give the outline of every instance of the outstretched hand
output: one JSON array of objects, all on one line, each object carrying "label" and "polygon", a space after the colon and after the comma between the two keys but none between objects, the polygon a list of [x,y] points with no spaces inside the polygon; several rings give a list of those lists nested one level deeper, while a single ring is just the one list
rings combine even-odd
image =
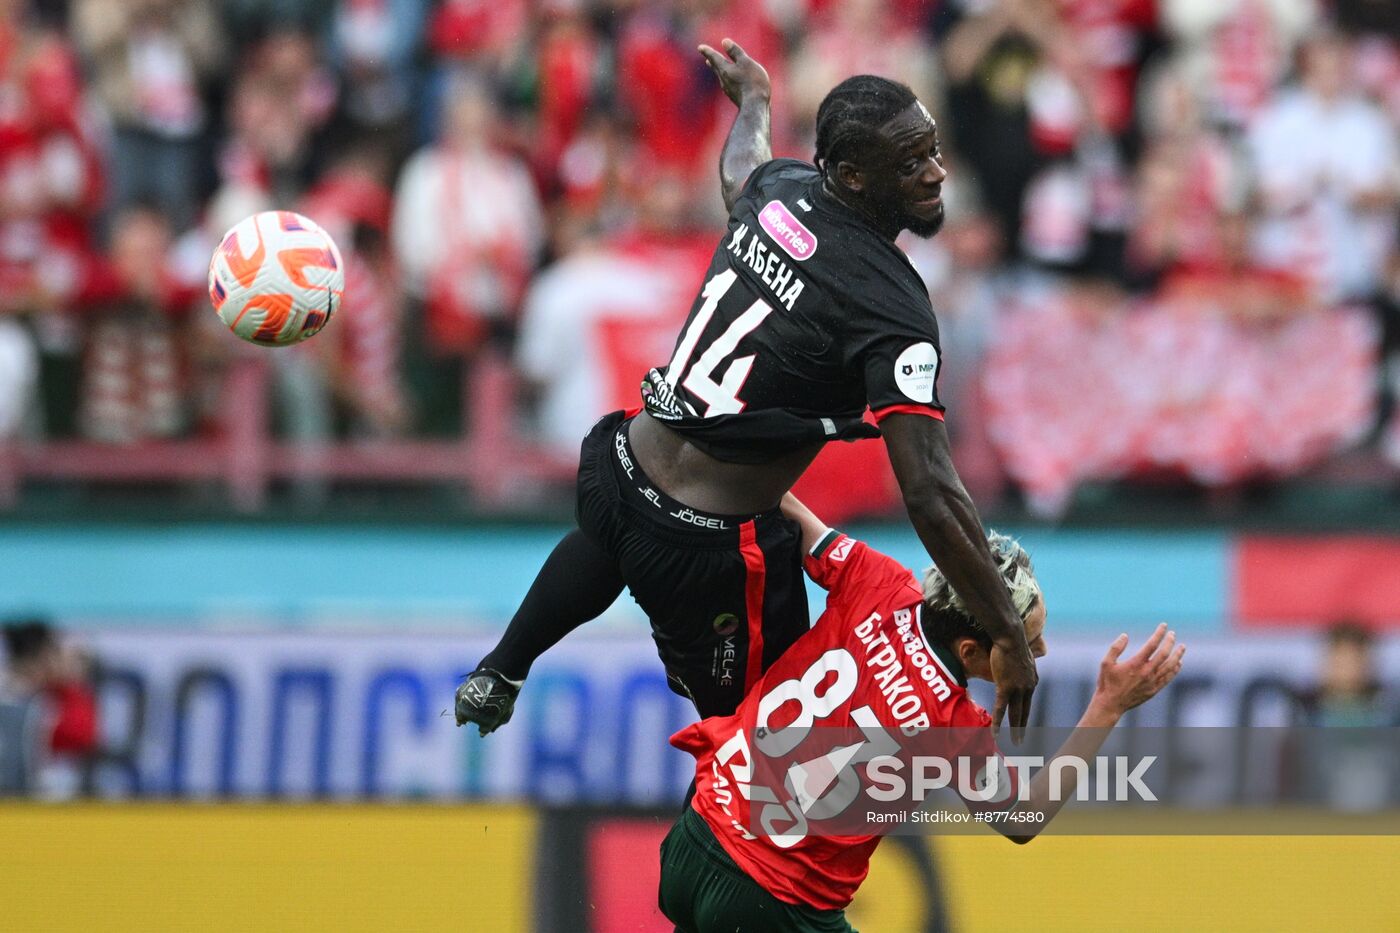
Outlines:
[{"label": "outstretched hand", "polygon": [[697,49],[717,76],[725,94],[734,104],[739,105],[747,98],[758,93],[766,101],[772,93],[768,74],[762,65],[752,58],[732,39],[726,38],[722,41],[723,53],[706,44],[701,44]]},{"label": "outstretched hand", "polygon": [[999,732],[1005,713],[1010,712],[1013,742],[1019,744],[1022,740],[1029,717],[1031,699],[1038,681],[1034,659],[1023,639],[1019,651],[1007,650],[994,643],[990,657],[992,674],[996,687],[996,699],[993,717],[993,730]]},{"label": "outstretched hand", "polygon": [[1136,654],[1120,662],[1121,657],[1129,642],[1127,634],[1120,635],[1111,645],[1101,664],[1097,683],[1096,694],[1112,704],[1119,713],[1135,708],[1153,697],[1179,673],[1182,667],[1185,646],[1176,644],[1175,632],[1169,631],[1165,623],[1159,625],[1153,634]]}]

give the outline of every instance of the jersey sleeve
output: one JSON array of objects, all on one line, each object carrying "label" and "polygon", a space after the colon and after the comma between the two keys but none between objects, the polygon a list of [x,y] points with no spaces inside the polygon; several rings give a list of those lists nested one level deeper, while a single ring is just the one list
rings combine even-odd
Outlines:
[{"label": "jersey sleeve", "polygon": [[777,158],[764,163],[753,170],[742,186],[737,201],[751,198],[764,200],[764,191],[771,182],[781,177],[786,178],[816,173],[815,167],[800,160],[788,158]]},{"label": "jersey sleeve", "polygon": [[937,394],[937,382],[941,366],[941,352],[937,322],[928,304],[917,301],[908,289],[907,278],[873,263],[867,271],[868,281],[854,283],[848,294],[853,335],[847,349],[846,370],[863,375],[867,402],[877,422],[894,413],[913,413],[942,420],[944,409]]},{"label": "jersey sleeve", "polygon": [[899,562],[836,530],[830,530],[804,558],[804,566],[812,580],[835,596],[852,591],[866,591],[880,587],[915,586],[912,573]]}]

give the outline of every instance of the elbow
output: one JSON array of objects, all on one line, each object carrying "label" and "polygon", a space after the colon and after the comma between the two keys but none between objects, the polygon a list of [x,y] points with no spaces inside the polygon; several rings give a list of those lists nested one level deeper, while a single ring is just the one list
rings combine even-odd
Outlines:
[{"label": "elbow", "polygon": [[727,181],[722,184],[722,198],[727,214],[732,213],[734,206],[738,199],[741,191],[741,185]]},{"label": "elbow", "polygon": [[1007,833],[1004,837],[1017,846],[1023,846],[1029,843],[1037,837],[1035,833]]},{"label": "elbow", "polygon": [[933,530],[946,527],[954,529],[958,525],[955,508],[958,490],[954,484],[945,482],[935,476],[902,489],[903,500],[911,518]]}]

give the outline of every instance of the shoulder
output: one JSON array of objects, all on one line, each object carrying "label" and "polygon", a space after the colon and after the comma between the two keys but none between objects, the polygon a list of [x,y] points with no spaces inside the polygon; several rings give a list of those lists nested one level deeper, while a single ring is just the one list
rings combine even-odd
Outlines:
[{"label": "shoulder", "polygon": [[992,717],[985,709],[975,702],[963,687],[958,687],[954,697],[951,720],[950,725],[957,727],[983,728],[992,725]]},{"label": "shoulder", "polygon": [[399,177],[399,187],[403,188],[422,181],[437,165],[437,152],[431,147],[424,147],[411,155],[405,162]]},{"label": "shoulder", "polygon": [[1388,140],[1393,139],[1389,132],[1389,125],[1382,110],[1367,100],[1359,98],[1355,98],[1346,102],[1339,115],[1339,122],[1351,133],[1375,138],[1379,140]]},{"label": "shoulder", "polygon": [[[846,286],[842,290],[841,299],[848,309],[851,321],[865,330],[884,331],[894,326],[902,332],[913,326],[917,333],[934,333],[936,319],[927,287],[904,253],[895,245],[875,236],[837,239],[831,243],[832,262],[836,265],[835,273]],[[827,241],[834,240],[828,233]]]},{"label": "shoulder", "polygon": [[819,173],[814,165],[797,159],[787,158],[777,158],[764,163],[754,169],[744,184],[739,197],[759,200],[773,196],[776,187],[786,184],[807,185],[819,178]]},{"label": "shoulder", "polygon": [[811,163],[798,159],[782,157],[770,160],[754,170],[751,177],[760,181],[783,180],[810,181],[819,177],[819,170]]},{"label": "shoulder", "polygon": [[[840,267],[843,275],[853,276],[856,283],[883,283],[907,293],[923,306],[929,305],[927,288],[908,256],[898,245],[880,234],[833,196],[823,190],[816,193],[813,199],[814,209],[807,217],[807,223],[823,237],[828,262]],[[856,288],[850,288],[852,298],[881,298],[883,293],[868,295]]]}]

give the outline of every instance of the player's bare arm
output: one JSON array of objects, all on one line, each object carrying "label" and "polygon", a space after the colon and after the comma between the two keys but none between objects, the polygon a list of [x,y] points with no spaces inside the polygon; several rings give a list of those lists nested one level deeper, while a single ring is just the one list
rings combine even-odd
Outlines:
[{"label": "player's bare arm", "polygon": [[803,550],[809,554],[831,529],[822,520],[790,492],[785,494],[780,504],[783,515],[799,525]]},{"label": "player's bare arm", "polygon": [[[1100,665],[1095,692],[1075,730],[1049,762],[1039,770],[1031,782],[1028,798],[1016,809],[1039,813],[1042,817],[1035,822],[1014,824],[995,822],[991,824],[1014,842],[1024,844],[1040,833],[1074,793],[1078,775],[1074,768],[1055,769],[1055,762],[1064,756],[1090,761],[1125,713],[1149,700],[1175,678],[1182,668],[1186,647],[1176,643],[1175,633],[1161,623],[1140,650],[1125,660],[1120,660],[1129,643],[1128,634],[1122,634],[1112,643]],[[1050,790],[1050,775],[1058,770],[1060,780],[1058,792],[1053,799]]]},{"label": "player's bare arm", "polygon": [[887,450],[912,523],[927,551],[992,639],[992,675],[997,688],[993,721],[997,729],[1009,710],[1013,740],[1019,743],[1024,732],[1037,679],[1035,664],[1019,617],[989,551],[980,518],[952,463],[946,428],[942,421],[914,414],[892,414],[881,423]]},{"label": "player's bare arm", "polygon": [[770,110],[771,86],[766,70],[731,39],[725,38],[721,44],[723,53],[704,43],[698,47],[699,52],[717,76],[727,97],[739,108],[722,151],[720,161],[721,187],[726,210],[732,210],[745,181],[754,169],[773,158],[770,137]]}]

